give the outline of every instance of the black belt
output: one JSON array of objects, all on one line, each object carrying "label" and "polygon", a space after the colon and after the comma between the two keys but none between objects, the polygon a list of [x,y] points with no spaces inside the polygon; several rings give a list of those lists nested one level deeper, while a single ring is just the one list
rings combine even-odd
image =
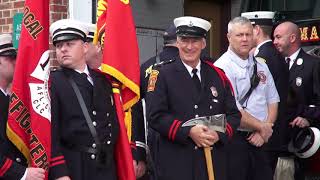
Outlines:
[{"label": "black belt", "polygon": [[83,145],[79,145],[65,142],[62,141],[61,143],[62,145],[63,146],[70,150],[75,151],[85,152],[88,153],[93,154],[97,154],[98,152],[99,151],[95,148],[89,147]]},{"label": "black belt", "polygon": [[94,154],[96,155],[96,158],[95,158],[98,163],[104,166],[108,166],[112,164],[111,163],[113,158],[113,147],[106,147],[109,145],[105,144],[102,144],[96,148],[89,147],[82,145],[73,144],[61,141],[63,142],[61,142],[62,146],[63,146],[72,151],[85,152],[85,153]]},{"label": "black belt", "polygon": [[247,138],[254,132],[250,131],[241,131],[237,130],[237,134],[243,137]]}]

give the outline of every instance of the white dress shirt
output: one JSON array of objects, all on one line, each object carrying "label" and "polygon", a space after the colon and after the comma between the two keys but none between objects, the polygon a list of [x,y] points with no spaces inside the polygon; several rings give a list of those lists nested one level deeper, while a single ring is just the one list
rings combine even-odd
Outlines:
[{"label": "white dress shirt", "polygon": [[[237,106],[239,110],[243,109],[242,105],[239,102],[246,94],[250,88],[250,77],[252,76],[254,69],[254,64],[253,57],[251,54],[248,59],[244,60],[238,56],[229,48],[214,64],[218,67],[224,70],[225,74],[230,80],[234,90],[236,102]],[[266,64],[261,62],[257,61],[257,73],[262,79],[259,84],[252,92],[245,103],[245,110],[250,114],[256,118],[261,121],[266,121],[268,114],[268,104],[276,103],[280,101],[279,96],[277,91],[271,74]]]},{"label": "white dress shirt", "polygon": [[[201,72],[200,74],[201,66],[201,62],[199,59],[199,62],[196,67],[197,68],[194,68],[198,70],[196,74],[198,75],[200,81],[201,83]],[[193,73],[192,70],[195,69],[190,66],[186,64],[182,61],[182,62],[186,68],[192,78],[193,77]]]}]

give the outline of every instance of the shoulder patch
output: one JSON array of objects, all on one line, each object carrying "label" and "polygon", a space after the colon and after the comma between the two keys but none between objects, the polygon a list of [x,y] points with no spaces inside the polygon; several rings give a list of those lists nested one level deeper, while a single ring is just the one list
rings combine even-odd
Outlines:
[{"label": "shoulder patch", "polygon": [[265,61],[267,60],[261,57],[255,57],[255,58],[258,62],[262,64],[266,64],[267,61]]},{"label": "shoulder patch", "polygon": [[156,83],[159,72],[158,70],[152,70],[150,74],[150,76],[148,82],[147,92],[153,92],[155,88]]}]

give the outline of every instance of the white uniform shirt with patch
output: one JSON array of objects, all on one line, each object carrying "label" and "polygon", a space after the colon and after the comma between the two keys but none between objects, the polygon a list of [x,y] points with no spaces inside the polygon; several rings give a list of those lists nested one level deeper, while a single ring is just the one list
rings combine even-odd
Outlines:
[{"label": "white uniform shirt with patch", "polygon": [[[248,60],[243,60],[238,56],[229,48],[214,64],[218,67],[224,70],[226,75],[231,82],[234,90],[236,102],[237,106],[239,110],[243,108],[239,101],[243,98],[250,88],[250,78],[253,74],[254,68],[253,56],[250,55]],[[261,121],[266,121],[268,114],[268,104],[276,103],[280,101],[278,93],[275,86],[273,78],[266,64],[262,62],[257,61],[257,73],[261,79],[259,84],[252,92],[247,101],[243,104],[247,112],[256,118]]]}]

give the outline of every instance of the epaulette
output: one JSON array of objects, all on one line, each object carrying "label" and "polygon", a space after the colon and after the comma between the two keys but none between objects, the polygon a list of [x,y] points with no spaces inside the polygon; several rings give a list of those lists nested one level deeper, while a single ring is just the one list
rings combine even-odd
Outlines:
[{"label": "epaulette", "polygon": [[154,64],[153,67],[157,67],[157,68],[167,64],[169,64],[175,61],[175,59],[172,59],[164,61]]},{"label": "epaulette", "polygon": [[261,57],[255,57],[255,58],[258,62],[262,64],[266,64],[267,61],[265,61],[267,60]]},{"label": "epaulette", "polygon": [[154,64],[149,66],[145,71],[145,78],[147,78],[151,73],[154,69],[158,69],[163,66],[163,65],[168,64],[174,61],[174,59],[170,59],[172,60],[168,60],[157,63]]},{"label": "epaulette", "polygon": [[61,70],[61,67],[57,66],[54,66],[50,67],[50,73],[52,73],[57,72]]}]

